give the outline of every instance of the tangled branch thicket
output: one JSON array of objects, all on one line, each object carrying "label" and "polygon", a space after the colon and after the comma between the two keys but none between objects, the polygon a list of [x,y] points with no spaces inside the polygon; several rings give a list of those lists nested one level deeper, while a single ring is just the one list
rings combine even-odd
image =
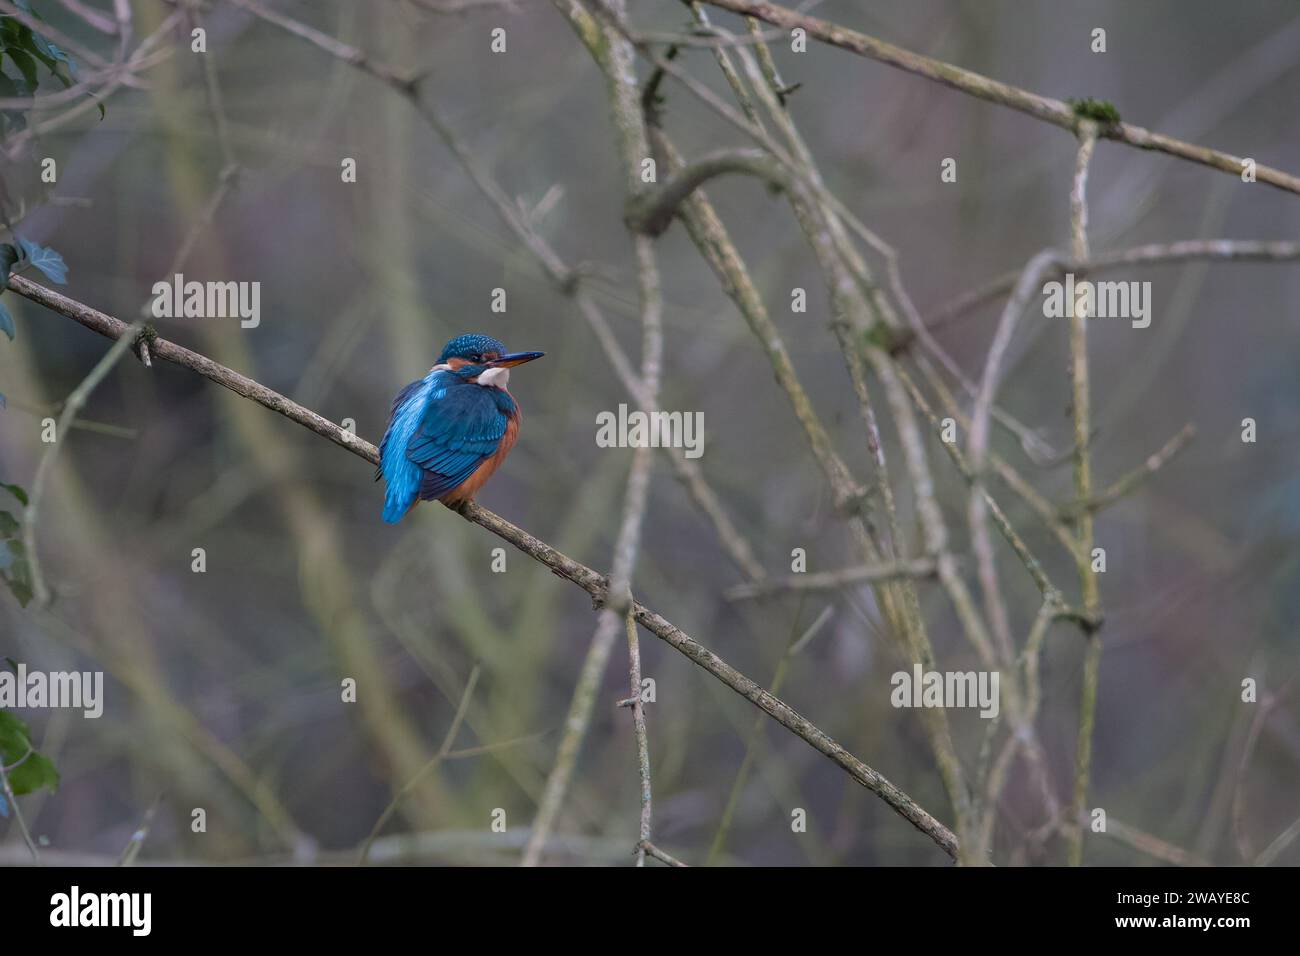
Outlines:
[{"label": "tangled branch thicket", "polygon": [[[602,697],[602,679],[619,636],[629,648],[627,712],[637,754],[639,826],[626,845],[637,861],[682,862],[655,841],[652,790],[655,712],[644,700],[639,625],[835,763],[954,859],[964,864],[995,863],[995,840],[1012,771],[1020,763],[1032,779],[1040,822],[1025,842],[1078,866],[1084,859],[1105,619],[1096,554],[1095,517],[1155,477],[1192,441],[1191,422],[1132,470],[1110,480],[1093,466],[1093,394],[1086,313],[1070,318],[1068,340],[1070,447],[1054,449],[1001,402],[1025,314],[1052,278],[1155,263],[1243,259],[1288,263],[1300,258],[1298,242],[1187,240],[1094,252],[1089,239],[1089,199],[1106,186],[1091,174],[1094,152],[1110,144],[1158,152],[1240,177],[1243,158],[1119,122],[1105,122],[1071,106],[772,3],[725,0],[687,2],[690,27],[675,35],[645,33],[623,0],[553,0],[601,77],[625,188],[624,220],[633,251],[641,345],[639,364],[624,351],[588,274],[568,262],[444,112],[440,80],[392,64],[267,2],[231,0],[230,5],[379,83],[446,147],[544,277],[583,319],[629,399],[644,412],[660,410],[673,381],[665,365],[665,294],[679,278],[660,267],[660,243],[677,222],[745,324],[792,413],[857,559],[852,566],[805,574],[769,574],[761,552],[704,467],[669,448],[663,451],[708,530],[743,579],[726,593],[736,603],[813,594],[869,586],[887,653],[910,670],[938,671],[935,635],[951,619],[982,670],[1001,674],[1001,710],[973,752],[961,745],[944,708],[923,708],[918,717],[947,805],[926,807],[777,696],[788,663],[816,630],[795,629],[774,680],[766,688],[636,596],[644,527],[649,519],[653,450],[633,449],[607,573],[586,565],[482,506],[467,504],[458,513],[589,594],[598,613],[546,779],[535,782],[537,813],[521,849],[524,864],[541,863],[554,842]],[[793,32],[1061,127],[1078,140],[1074,165],[1059,201],[1069,209],[1069,246],[1051,242],[1019,269],[924,316],[905,286],[900,256],[832,190],[799,126],[800,96],[781,76],[772,48]],[[860,475],[818,408],[785,338],[819,333],[813,320],[793,332],[779,325],[727,219],[706,193],[723,177],[747,179],[779,196],[816,263],[829,306],[828,324],[851,387],[870,473]],[[15,274],[9,289],[120,344],[108,364],[130,349],[149,364],[175,363],[305,427],[373,464],[376,447],[308,407],[206,355],[161,337],[136,338],[140,328]],[[1082,677],[1071,779],[1063,788],[1040,730],[1043,655],[1051,640],[1082,644]],[[118,60],[94,63],[101,95],[148,76],[179,16],[194,24],[221,8],[184,4],[129,56],[123,20]],[[205,66],[205,97],[222,155],[222,172],[176,262],[183,261],[237,184],[241,171],[215,70]],[[1003,295],[1005,302],[978,374],[968,376],[935,332]],[[678,146],[666,102],[690,98],[746,141],[692,156]],[[397,739],[382,744],[404,783],[380,823],[431,769],[450,759],[480,672],[475,668],[447,738],[427,765]],[[302,835],[274,798],[211,741],[205,744],[291,844]],[[1113,836],[1160,860],[1198,863],[1197,855],[1116,821]],[[1069,463],[1074,496],[1057,502],[1037,488],[1033,470],[1045,463]],[[1300,178],[1261,164],[1253,169],[1259,183],[1300,194]],[[721,852],[741,784],[739,778],[708,859]],[[1020,589],[1005,580],[1021,574],[1037,593],[1033,607],[1016,606]],[[36,520],[28,526],[31,557],[39,576],[41,549]],[[758,758],[758,731],[748,737],[741,779]],[[300,529],[315,519],[309,506],[285,503]],[[965,506],[947,507],[942,496],[957,483]],[[70,407],[68,425],[107,366]],[[1057,580],[1052,569],[1064,557],[1074,580]],[[1021,449],[1030,466],[1017,464],[1004,448]],[[714,21],[719,9],[742,19]]]}]

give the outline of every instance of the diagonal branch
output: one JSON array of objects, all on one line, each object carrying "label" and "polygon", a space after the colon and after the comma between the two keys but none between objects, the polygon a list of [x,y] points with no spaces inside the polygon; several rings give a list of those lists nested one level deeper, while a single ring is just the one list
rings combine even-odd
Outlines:
[{"label": "diagonal branch", "polygon": [[[954,859],[959,848],[956,836],[896,785],[852,754],[783,701],[768,692],[656,612],[635,601],[630,608],[637,623],[756,706],[826,756],[930,838]],[[315,432],[372,464],[378,464],[378,448],[313,411],[251,379],[200,354],[159,337],[151,344],[154,359],[178,364]],[[497,535],[556,574],[586,591],[598,607],[607,598],[608,579],[478,504],[470,503],[458,510],[462,517]],[[10,276],[9,289],[110,339],[119,339],[129,326],[120,320],[20,276]]]},{"label": "diagonal branch", "polygon": [[[1069,104],[998,81],[969,70],[907,50],[863,33],[771,3],[752,0],[704,0],[711,5],[761,20],[786,29],[802,28],[815,39],[943,84],[975,97],[1017,110],[1075,133],[1083,122]],[[1161,152],[1236,175],[1244,171],[1242,158],[1217,150],[1189,143],[1127,123],[1115,122],[1098,128],[1096,136],[1139,148]],[[1256,165],[1256,179],[1280,189],[1300,195],[1300,177],[1263,165]]]}]

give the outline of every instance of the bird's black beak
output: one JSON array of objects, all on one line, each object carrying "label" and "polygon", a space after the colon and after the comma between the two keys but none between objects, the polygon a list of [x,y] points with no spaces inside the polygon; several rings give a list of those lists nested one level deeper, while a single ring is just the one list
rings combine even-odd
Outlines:
[{"label": "bird's black beak", "polygon": [[503,368],[508,368],[523,364],[542,357],[545,353],[538,351],[509,353],[487,363],[488,367]]}]

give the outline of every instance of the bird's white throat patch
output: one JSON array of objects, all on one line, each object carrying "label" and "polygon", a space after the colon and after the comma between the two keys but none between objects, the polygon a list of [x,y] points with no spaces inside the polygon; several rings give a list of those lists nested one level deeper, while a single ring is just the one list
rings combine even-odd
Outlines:
[{"label": "bird's white throat patch", "polygon": [[505,388],[509,379],[509,368],[497,367],[495,368],[490,368],[483,372],[477,377],[476,381],[479,385],[492,387]]}]

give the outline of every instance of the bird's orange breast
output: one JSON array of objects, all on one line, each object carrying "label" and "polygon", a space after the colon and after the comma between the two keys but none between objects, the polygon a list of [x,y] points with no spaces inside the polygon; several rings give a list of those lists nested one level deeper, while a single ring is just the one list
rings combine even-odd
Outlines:
[{"label": "bird's orange breast", "polygon": [[505,432],[495,452],[483,461],[470,477],[439,499],[443,504],[452,505],[473,499],[503,462],[517,440],[520,422],[520,416],[516,408],[516,413],[508,418]]}]

